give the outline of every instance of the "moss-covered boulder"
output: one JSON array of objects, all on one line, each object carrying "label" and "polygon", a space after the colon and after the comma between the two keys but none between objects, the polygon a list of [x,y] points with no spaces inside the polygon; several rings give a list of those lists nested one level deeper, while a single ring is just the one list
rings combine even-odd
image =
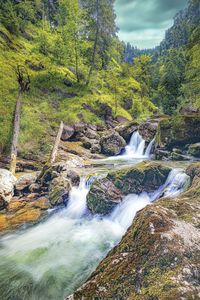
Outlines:
[{"label": "moss-covered boulder", "polygon": [[[190,145],[188,153],[193,156],[196,157],[200,158],[200,143],[195,143],[197,144],[192,144]],[[199,139],[200,141],[200,136]]]},{"label": "moss-covered boulder", "polygon": [[94,183],[91,189],[87,198],[87,204],[92,213],[104,214],[108,213],[112,211],[114,207],[122,201],[123,195],[121,191],[115,186],[113,182],[105,178],[106,179],[99,180]]},{"label": "moss-covered boulder", "polygon": [[70,180],[62,176],[60,176],[55,178],[51,181],[51,182],[49,186],[49,191],[48,189],[49,195],[49,200],[52,206],[57,206],[62,204],[66,204],[67,198],[68,200],[69,193],[71,189],[71,185]]},{"label": "moss-covered boulder", "polygon": [[174,146],[175,147],[184,147],[188,144],[193,144],[199,142],[200,136],[200,116],[196,115],[183,115],[185,116],[180,116],[165,118],[160,121],[157,134],[156,139],[157,148],[164,148],[168,150],[172,150]]},{"label": "moss-covered boulder", "polygon": [[102,154],[104,154],[110,156],[118,155],[126,145],[126,143],[122,136],[120,136],[116,131],[112,131],[106,134],[101,137],[100,143]]},{"label": "moss-covered boulder", "polygon": [[199,277],[200,271],[200,214],[198,214],[200,198],[200,165],[193,165],[187,169],[188,173],[192,174],[193,182],[189,190],[178,197],[173,199],[168,198],[162,199],[140,211],[120,243],[108,253],[107,257],[100,263],[96,270],[90,277],[86,283],[67,299],[105,299],[138,300],[155,299],[159,300],[176,299],[199,299],[200,291]]},{"label": "moss-covered boulder", "polygon": [[135,166],[122,170],[109,173],[106,178],[95,181],[87,197],[87,203],[90,210],[94,213],[105,214],[110,213],[115,206],[123,199],[123,196],[133,193],[139,194],[145,191],[148,192],[152,192],[159,188],[165,182],[170,171],[170,168],[164,166],[158,163],[152,162],[143,162]]}]

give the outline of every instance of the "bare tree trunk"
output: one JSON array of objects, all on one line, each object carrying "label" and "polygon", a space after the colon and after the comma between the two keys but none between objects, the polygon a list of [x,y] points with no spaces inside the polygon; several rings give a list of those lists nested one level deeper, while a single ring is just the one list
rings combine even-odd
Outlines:
[{"label": "bare tree trunk", "polygon": [[77,82],[80,82],[79,73],[79,68],[78,53],[78,48],[77,41],[77,37],[75,37],[75,57],[76,71]]},{"label": "bare tree trunk", "polygon": [[14,121],[13,130],[13,135],[11,149],[11,156],[10,167],[10,171],[14,176],[16,169],[18,144],[20,127],[20,123],[21,107],[22,94],[20,90],[16,105]]},{"label": "bare tree trunk", "polygon": [[95,66],[96,54],[97,50],[97,46],[99,38],[99,24],[100,26],[99,21],[99,0],[96,0],[97,12],[97,19],[96,30],[94,44],[92,56],[91,65],[89,71],[87,82],[86,84],[88,85],[90,81],[91,76]]},{"label": "bare tree trunk", "polygon": [[50,161],[51,164],[54,163],[56,158],[59,146],[59,145],[61,138],[63,130],[64,125],[62,121],[61,121],[60,125],[55,141],[53,149],[51,154]]}]

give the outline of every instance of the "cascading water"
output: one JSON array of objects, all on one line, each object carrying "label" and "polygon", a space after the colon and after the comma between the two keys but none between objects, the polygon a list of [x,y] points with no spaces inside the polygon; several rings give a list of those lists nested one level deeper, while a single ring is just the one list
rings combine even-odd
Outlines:
[{"label": "cascading water", "polygon": [[151,155],[152,151],[155,141],[155,139],[152,140],[147,147],[145,151],[145,141],[141,136],[138,131],[137,131],[132,134],[131,139],[129,143],[125,148],[124,153],[121,155],[120,155],[109,157],[106,159],[99,160],[99,162],[117,161],[118,162],[123,161],[134,160],[137,162],[138,162],[144,159],[149,159]]},{"label": "cascading water", "polygon": [[181,169],[171,172],[165,184],[154,194],[129,195],[125,197],[121,204],[118,205],[110,216],[104,217],[92,216],[87,214],[86,196],[93,179],[87,181],[82,178],[79,188],[74,188],[71,192],[67,208],[53,215],[46,221],[24,231],[18,231],[17,233],[8,235],[2,238],[0,244],[0,297],[5,300],[15,299],[16,300],[26,299],[34,300],[39,299],[48,300],[63,299],[65,295],[71,294],[73,290],[80,286],[94,270],[99,262],[107,253],[121,238],[131,224],[137,211],[143,208],[162,195],[167,196],[173,196],[181,192],[184,188],[188,178]]},{"label": "cascading water", "polygon": [[71,193],[70,191],[69,201],[67,207],[66,216],[70,218],[81,218],[87,211],[87,209],[86,198],[90,188],[90,184],[87,184],[87,182],[85,178],[81,178],[80,184],[78,188],[77,187],[73,187]]},{"label": "cascading water", "polygon": [[124,155],[130,157],[140,157],[144,155],[145,143],[145,142],[140,135],[138,131],[134,133],[133,134],[130,141],[129,145],[126,146]]},{"label": "cascading water", "polygon": [[154,138],[149,144],[145,152],[145,141],[141,136],[137,130],[136,132],[134,132],[131,138],[130,143],[126,146],[124,155],[123,155],[124,157],[133,158],[147,158],[150,156],[155,140]]}]

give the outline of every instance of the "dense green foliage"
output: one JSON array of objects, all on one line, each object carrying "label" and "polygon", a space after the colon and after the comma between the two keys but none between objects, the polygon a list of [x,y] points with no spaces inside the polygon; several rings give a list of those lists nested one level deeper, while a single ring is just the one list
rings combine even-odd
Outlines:
[{"label": "dense green foliage", "polygon": [[[88,123],[105,123],[105,117],[99,110],[101,102],[112,108],[113,122],[117,116],[122,116],[130,120],[134,118],[140,120],[152,114],[156,109],[155,105],[150,101],[147,91],[148,79],[143,83],[143,79],[149,76],[146,72],[149,63],[138,61],[134,67],[123,62],[123,45],[118,39],[116,35],[117,30],[115,22],[115,15],[112,0],[95,1],[79,0],[36,0],[32,1],[26,0],[17,1],[13,0],[7,0],[0,3],[0,63],[1,67],[0,82],[0,90],[1,94],[0,103],[0,152],[4,153],[9,152],[12,130],[12,124],[18,90],[18,86],[14,69],[18,65],[25,66],[31,78],[30,90],[24,95],[23,99],[19,153],[24,156],[30,154],[38,155],[50,152],[53,141],[53,135],[61,120],[67,123],[73,123],[81,121]],[[145,73],[141,73],[144,67]]]},{"label": "dense green foliage", "polygon": [[[186,8],[178,13],[174,19],[174,25],[168,30],[167,30],[165,38],[161,44],[154,49],[148,49],[140,50],[134,47],[129,44],[125,45],[124,52],[124,60],[128,63],[135,65],[137,65],[138,59],[144,55],[148,55],[152,56],[151,63],[145,73],[145,79],[140,76],[142,84],[147,96],[166,114],[177,114],[184,108],[194,111],[200,107],[200,66],[199,62],[200,52],[200,0],[190,0]],[[145,82],[149,79],[148,84]]]}]

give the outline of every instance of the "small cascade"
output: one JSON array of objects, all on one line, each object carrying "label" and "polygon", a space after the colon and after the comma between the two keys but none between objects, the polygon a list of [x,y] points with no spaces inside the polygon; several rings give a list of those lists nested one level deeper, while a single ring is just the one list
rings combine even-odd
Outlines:
[{"label": "small cascade", "polygon": [[141,136],[137,130],[136,132],[134,132],[131,138],[130,143],[126,146],[124,155],[122,156],[125,158],[149,158],[153,147],[155,140],[154,138],[149,144],[145,152],[145,141]]},{"label": "small cascade", "polygon": [[67,207],[67,214],[66,212],[67,217],[74,219],[76,219],[80,218],[86,213],[87,209],[87,205],[86,198],[90,188],[92,181],[88,180],[85,179],[87,178],[81,178],[81,180],[79,186],[80,187],[73,187],[70,193],[69,197],[69,201]]},{"label": "small cascade", "polygon": [[140,135],[138,131],[136,132],[134,132],[131,138],[130,143],[126,146],[124,155],[126,156],[133,157],[142,157],[144,153],[145,146],[145,142]]},{"label": "small cascade", "polygon": [[190,177],[185,174],[184,170],[180,169],[173,169],[170,173],[164,185],[159,188],[158,190],[153,193],[147,194],[149,193],[143,193],[139,195],[131,194],[127,196],[123,199],[122,203],[117,206],[111,215],[110,218],[111,221],[121,226],[125,231],[131,225],[134,218],[137,212],[161,197],[168,197],[172,198],[177,196],[185,190],[188,186],[190,182]]},{"label": "small cascade", "polygon": [[147,193],[143,193],[139,195],[133,194],[131,194],[125,197],[122,203],[116,207],[116,208],[111,215],[110,219],[117,224],[118,224],[126,231],[127,228],[131,225],[134,218],[137,212],[142,209],[147,205],[151,203],[149,195]]},{"label": "small cascade", "polygon": [[177,196],[185,190],[186,190],[190,183],[190,177],[185,173],[183,169],[173,169],[169,174],[167,179],[164,185],[163,185],[156,191],[150,195],[151,201],[152,202],[156,200],[161,197],[170,197],[172,198]]},{"label": "small cascade", "polygon": [[173,169],[170,173],[164,187],[164,197],[175,197],[185,190],[189,186],[190,182],[190,177],[181,169]]},{"label": "small cascade", "polygon": [[152,151],[155,141],[155,137],[149,144],[145,152],[145,155],[146,157],[150,157],[151,153],[152,155]]},{"label": "small cascade", "polygon": [[[139,195],[133,194],[128,195],[123,199],[122,203],[118,204],[110,216],[88,216],[86,198],[95,177],[86,178],[82,178],[79,187],[74,187],[71,191],[67,208],[54,214],[49,218],[38,224],[23,231],[19,231],[5,236],[1,238],[0,251],[0,282],[4,283],[1,287],[1,298],[5,300],[8,294],[12,299],[29,299],[29,294],[34,299],[64,299],[64,295],[69,295],[89,277],[96,267],[101,259],[118,243],[128,228],[132,223],[137,212],[157,199],[164,196],[171,197],[176,196],[185,189],[189,181],[189,177],[185,174],[183,170],[175,169],[169,175],[165,183],[159,190],[152,194],[144,193]],[[52,289],[52,282],[56,282]],[[138,144],[141,144],[140,139],[138,139]]]}]

